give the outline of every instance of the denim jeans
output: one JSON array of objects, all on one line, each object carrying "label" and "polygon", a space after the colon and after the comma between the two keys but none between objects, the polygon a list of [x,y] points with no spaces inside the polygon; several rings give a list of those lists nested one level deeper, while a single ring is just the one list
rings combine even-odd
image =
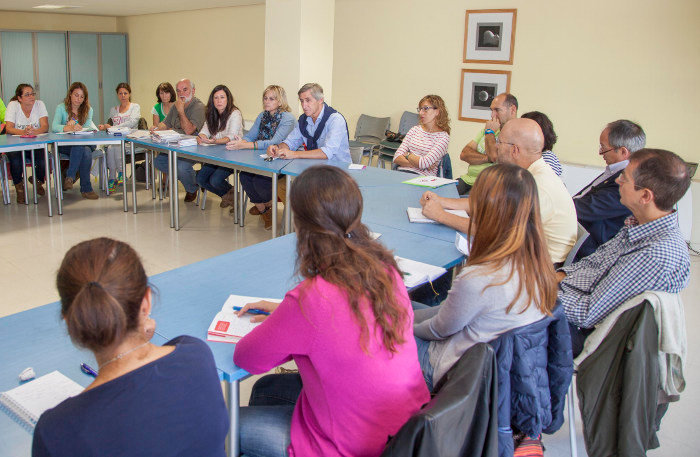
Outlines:
[{"label": "denim jeans", "polygon": [[232,174],[232,170],[227,168],[208,164],[204,164],[201,169],[197,174],[196,178],[197,184],[201,187],[210,191],[221,197],[227,193],[232,187],[227,180],[228,176]]},{"label": "denim jeans", "polygon": [[239,175],[242,188],[246,193],[252,203],[266,203],[271,201],[272,197],[272,192],[271,188],[272,182],[272,178],[270,177],[258,175],[246,172],[241,172]]},{"label": "denim jeans", "polygon": [[290,440],[291,421],[294,408],[302,388],[301,377],[297,374],[276,374],[265,376],[258,380],[252,390],[249,406],[240,409],[240,440],[241,454],[248,457],[269,457],[286,456]]},{"label": "denim jeans", "polygon": [[[12,177],[13,183],[16,184],[23,182],[23,175],[25,167],[22,163],[22,153],[18,151],[16,152],[11,152],[7,153],[10,164],[10,170]],[[34,149],[34,164],[37,181],[44,182],[45,180],[45,170],[44,149]],[[31,160],[31,151],[25,151],[25,157],[27,160]]]},{"label": "denim jeans", "polygon": [[[178,180],[182,183],[185,189],[189,193],[195,193],[198,189],[195,177],[195,173],[193,167],[194,161],[179,158],[177,161]],[[168,154],[160,154],[155,158],[154,163],[155,168],[166,174],[168,173]]]},{"label": "denim jeans", "polygon": [[[433,390],[433,369],[429,359],[429,348],[430,342],[414,336],[416,342],[419,362],[423,375],[424,379],[429,390],[431,393]],[[413,310],[429,308],[427,305],[414,301],[411,302]]]},{"label": "denim jeans", "polygon": [[69,155],[69,164],[65,177],[73,179],[75,181],[78,171],[80,172],[80,191],[84,193],[93,191],[90,179],[90,174],[92,162],[92,151],[96,148],[93,146],[59,146],[59,153]]}]

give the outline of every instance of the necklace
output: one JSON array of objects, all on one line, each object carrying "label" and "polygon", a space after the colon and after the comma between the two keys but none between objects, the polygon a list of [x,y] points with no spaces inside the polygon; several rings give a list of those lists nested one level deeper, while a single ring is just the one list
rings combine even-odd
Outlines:
[{"label": "necklace", "polygon": [[109,364],[124,357],[129,354],[142,347],[149,343],[149,341],[147,341],[129,350],[119,354],[101,365],[98,366],[98,370],[100,370]]}]

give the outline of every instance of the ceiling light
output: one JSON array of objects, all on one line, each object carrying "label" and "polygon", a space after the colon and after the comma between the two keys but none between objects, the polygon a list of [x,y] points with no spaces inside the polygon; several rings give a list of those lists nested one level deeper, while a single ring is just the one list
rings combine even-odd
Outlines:
[{"label": "ceiling light", "polygon": [[44,4],[46,5],[42,5],[31,7],[34,9],[55,9],[74,8],[79,8],[79,6],[66,5],[62,5]]}]

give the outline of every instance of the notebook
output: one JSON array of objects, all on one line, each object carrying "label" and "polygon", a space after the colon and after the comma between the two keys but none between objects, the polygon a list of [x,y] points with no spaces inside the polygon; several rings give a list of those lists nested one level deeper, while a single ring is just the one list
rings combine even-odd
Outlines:
[{"label": "notebook", "polygon": [[433,176],[421,176],[414,178],[403,182],[403,183],[422,187],[435,188],[450,184],[456,183],[456,180],[444,178]]},{"label": "notebook", "polygon": [[[437,222],[424,216],[422,213],[422,208],[408,207],[407,209],[407,213],[410,223],[431,223],[435,224]],[[444,211],[458,216],[467,218],[468,216],[467,212],[463,210],[451,210],[449,209]]]},{"label": "notebook", "polygon": [[0,409],[2,409],[14,419],[30,431],[34,429],[39,418],[43,412],[56,406],[66,399],[80,394],[84,388],[58,371],[55,371],[28,382],[8,391],[0,393]]},{"label": "notebook", "polygon": [[207,332],[207,341],[219,342],[236,343],[244,336],[251,332],[260,322],[250,322],[254,315],[247,313],[240,317],[235,314],[236,310],[233,308],[239,308],[244,306],[249,303],[263,300],[280,303],[280,299],[263,298],[246,296],[230,295],[219,312],[215,316]]},{"label": "notebook", "polygon": [[412,288],[428,282],[432,282],[448,271],[444,268],[404,258],[398,256],[394,256],[400,271],[403,275],[404,282],[407,288]]}]

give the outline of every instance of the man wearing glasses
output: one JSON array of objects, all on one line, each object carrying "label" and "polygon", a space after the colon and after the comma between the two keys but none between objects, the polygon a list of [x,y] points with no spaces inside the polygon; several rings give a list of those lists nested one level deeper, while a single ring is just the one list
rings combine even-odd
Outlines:
[{"label": "man wearing glasses", "polygon": [[508,93],[503,93],[495,96],[490,106],[491,112],[491,119],[487,121],[484,129],[470,142],[464,147],[460,155],[461,160],[469,163],[468,172],[458,179],[458,194],[463,195],[467,194],[473,185],[479,173],[484,169],[496,162],[496,139],[504,125],[512,119],[517,118],[518,101],[516,97]]},{"label": "man wearing glasses", "polygon": [[637,124],[628,120],[617,120],[607,125],[600,135],[600,142],[599,153],[603,158],[607,165],[603,173],[577,193],[573,198],[579,223],[591,234],[581,247],[576,258],[582,258],[592,253],[600,246],[615,236],[623,225],[626,218],[631,214],[630,210],[620,202],[620,192],[616,180],[628,164],[630,155],[644,147],[646,138],[643,129]]},{"label": "man wearing glasses", "polygon": [[673,152],[657,149],[642,149],[630,155],[628,165],[617,177],[621,203],[630,210],[633,216],[629,217],[614,238],[599,247],[595,252],[570,266],[562,268],[557,274],[560,282],[559,296],[570,324],[574,355],[581,351],[585,339],[595,326],[625,301],[645,291],[659,291],[676,294],[686,287],[690,273],[690,262],[687,246],[681,235],[674,206],[683,196],[690,186],[690,175],[684,161]]},{"label": "man wearing glasses", "polygon": [[[563,263],[577,238],[576,214],[572,200],[562,181],[542,157],[544,139],[540,126],[532,119],[518,118],[510,121],[503,127],[497,142],[497,162],[514,164],[526,169],[532,174],[537,186],[541,219],[549,253],[553,263],[558,267]],[[470,213],[470,198],[442,198],[430,190],[423,194],[420,202],[424,216],[467,234],[470,219],[449,213],[446,209],[464,210]]]}]

